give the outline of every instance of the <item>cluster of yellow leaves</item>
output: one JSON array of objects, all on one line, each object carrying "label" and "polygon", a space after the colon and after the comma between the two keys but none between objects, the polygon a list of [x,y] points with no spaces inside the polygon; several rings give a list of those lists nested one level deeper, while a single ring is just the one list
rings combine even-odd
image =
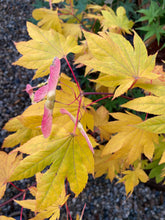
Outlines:
[{"label": "cluster of yellow leaves", "polygon": [[[76,118],[78,106],[78,89],[75,83],[71,82],[69,77],[62,75],[60,82],[61,90],[57,90],[56,97],[56,102],[53,114],[54,117],[53,122],[53,130],[50,138],[45,139],[41,133],[41,122],[43,113],[44,101],[32,105],[24,111],[22,115],[13,119],[6,124],[5,129],[16,132],[7,138],[4,143],[4,147],[12,147],[20,143],[20,147],[15,149],[14,151],[19,151],[30,155],[21,161],[10,178],[10,181],[18,180],[30,177],[41,171],[47,166],[51,165],[51,167],[43,176],[38,184],[37,204],[37,208],[43,210],[53,204],[58,199],[62,192],[65,180],[67,178],[73,191],[77,196],[83,189],[87,183],[88,173],[94,174],[94,163],[93,156],[84,137],[82,135],[78,129],[76,135],[72,134],[74,125],[67,115],[60,114],[60,109],[64,106]],[[85,127],[89,127],[92,129],[90,122],[92,119],[92,115],[85,110],[85,105],[89,104],[91,101],[86,98],[82,98],[82,105],[80,111],[80,118],[84,124]],[[91,120],[84,120],[88,114]],[[96,143],[91,139],[94,147]]]},{"label": "cluster of yellow leaves", "polygon": [[105,146],[100,146],[95,152],[95,172],[96,178],[106,173],[112,182],[117,173],[121,173],[125,175],[120,181],[124,181],[126,188],[126,193],[128,194],[133,192],[133,188],[138,184],[140,178],[141,182],[145,182],[148,180],[147,176],[143,170],[139,167],[133,171],[124,171],[131,165],[141,160],[141,155],[143,154],[150,160],[152,160],[155,149],[155,144],[158,143],[158,135],[151,132],[146,131],[138,127],[139,123],[143,122],[141,118],[128,112],[126,113],[110,113],[118,121],[109,122],[103,125],[104,130],[112,134],[113,134],[108,142]]},{"label": "cluster of yellow leaves", "polygon": [[[124,7],[119,7],[115,13],[112,9],[106,6],[87,5],[88,14],[84,12],[77,14],[78,10],[74,7],[73,0],[67,1],[65,7],[56,10],[43,8],[33,10],[33,16],[38,22],[37,26],[27,21],[27,28],[31,41],[15,43],[17,49],[23,56],[13,64],[36,70],[33,79],[44,76],[49,74],[51,65],[54,57],[65,58],[70,52],[75,54],[75,64],[87,65],[86,74],[89,70],[101,72],[99,76],[95,81],[100,92],[109,91],[115,92],[113,99],[125,93],[131,88],[139,87],[154,95],[135,99],[126,103],[123,107],[158,115],[143,122],[140,117],[128,112],[110,114],[116,121],[109,121],[109,113],[103,105],[96,110],[89,106],[92,101],[84,97],[77,85],[62,73],[59,83],[60,89],[56,91],[55,106],[53,110],[52,131],[50,136],[45,139],[41,131],[41,125],[44,109],[45,99],[27,108],[22,114],[10,120],[3,128],[11,132],[16,132],[7,137],[4,142],[3,147],[13,147],[19,144],[21,145],[8,155],[0,151],[2,159],[0,164],[1,172],[0,184],[2,197],[5,190],[7,182],[23,179],[36,175],[41,175],[37,182],[37,187],[32,189],[36,200],[17,201],[22,207],[30,209],[36,213],[34,220],[47,218],[58,219],[60,207],[67,201],[64,188],[66,179],[68,180],[71,189],[77,197],[87,183],[89,173],[98,177],[106,172],[111,181],[120,173],[124,175],[120,182],[124,181],[127,194],[131,194],[139,181],[145,182],[149,179],[140,163],[142,153],[151,161],[157,155],[155,145],[159,147],[158,134],[165,133],[164,94],[164,73],[160,66],[155,67],[156,54],[148,56],[146,46],[136,32],[131,30],[133,22],[128,20]],[[101,141],[108,141],[105,146],[101,145],[96,149],[94,157],[88,145],[78,126],[75,130],[75,125],[66,114],[62,114],[59,110],[63,108],[79,121],[86,132],[90,130],[99,136]],[[82,30],[83,26],[89,27],[85,20],[87,18],[93,20],[99,20],[103,29],[97,34]],[[133,45],[123,37],[125,33],[134,35]],[[160,164],[165,163],[164,145],[159,156]],[[94,148],[97,144],[89,134],[88,137]],[[79,46],[78,39],[82,37],[82,32],[86,38]],[[22,159],[21,154],[16,157],[18,151],[28,155],[26,158]],[[50,0],[49,4],[63,2],[58,0]],[[46,173],[38,174],[46,168]],[[128,170],[130,166],[134,168]]]}]

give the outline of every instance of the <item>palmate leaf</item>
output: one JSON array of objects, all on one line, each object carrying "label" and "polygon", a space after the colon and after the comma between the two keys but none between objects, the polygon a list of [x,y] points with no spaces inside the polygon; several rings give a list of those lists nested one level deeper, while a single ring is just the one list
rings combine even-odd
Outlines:
[{"label": "palmate leaf", "polygon": [[22,158],[22,154],[20,154],[17,158],[17,154],[16,152],[14,153],[8,154],[2,151],[0,151],[0,169],[1,167],[0,172],[0,197],[1,199],[6,189],[6,185],[8,181],[8,180],[12,174],[14,170],[18,165]]},{"label": "palmate leaf", "polygon": [[[92,152],[90,150],[86,140],[78,129],[75,136],[71,133],[70,132],[74,130],[72,125],[67,127],[70,131],[69,134],[64,131],[64,128],[61,128],[56,136],[46,139],[42,136],[38,136],[37,138],[34,138],[21,147],[23,152],[31,154],[24,159],[15,170],[13,174],[10,179],[10,181],[18,180],[32,176],[36,173],[41,171],[47,166],[51,165],[50,169],[44,173],[39,182],[37,186],[38,190],[36,198],[37,200],[37,210],[43,210],[52,205],[59,197],[62,192],[64,185],[65,179],[67,178],[69,182],[71,189],[75,194],[76,196],[82,191],[86,184],[88,179],[88,173],[94,173],[94,161]],[[30,152],[31,146],[35,146],[38,150]]]},{"label": "palmate leaf", "polygon": [[122,113],[112,113],[111,115],[116,119],[118,119],[118,121],[109,122],[106,127],[103,128],[108,130],[115,134],[109,141],[106,145],[103,151],[102,155],[107,155],[111,153],[111,160],[118,159],[122,159],[126,160],[127,165],[131,164],[136,161],[136,160],[141,158],[141,154],[144,153],[145,156],[150,160],[152,159],[155,147],[154,148],[154,144],[158,142],[158,135],[144,130],[140,128],[137,128],[137,125],[142,122],[141,118],[128,112],[126,113],[128,114]]},{"label": "palmate leaf", "polygon": [[139,180],[144,183],[148,181],[148,179],[149,179],[147,175],[141,168],[138,167],[134,170],[127,170],[122,173],[126,175],[120,180],[117,182],[124,182],[126,191],[127,196],[129,193],[129,197],[131,195],[135,186],[139,184]]},{"label": "palmate leaf", "polygon": [[[7,137],[5,139],[2,146],[4,148],[11,148],[19,144],[23,144],[27,142],[30,139],[41,134],[41,129],[40,127],[36,127],[33,129],[26,126],[24,124],[22,121],[22,117],[21,116],[17,116],[17,117],[10,119],[6,124],[3,129],[4,129],[10,132],[16,132],[12,134],[11,134]],[[31,120],[30,123],[36,122],[32,120]]]},{"label": "palmate leaf", "polygon": [[37,25],[40,27],[42,27],[42,29],[47,30],[53,29],[58,32],[61,33],[62,33],[62,29],[61,24],[62,24],[62,20],[60,20],[58,16],[58,12],[56,11],[55,11],[48,9],[44,8],[41,8],[37,9],[33,10],[33,11],[32,15],[34,19],[39,20],[39,21]]},{"label": "palmate leaf", "polygon": [[104,148],[104,146],[99,146],[99,149],[96,149],[95,152],[94,156],[95,164],[95,176],[96,178],[102,176],[103,174],[107,174],[108,177],[111,181],[112,182],[116,175],[116,173],[119,173],[120,169],[120,164],[121,164],[123,160],[118,159],[114,160],[110,160],[110,155],[108,155],[102,156],[102,152]]},{"label": "palmate leaf", "polygon": [[51,64],[52,64],[54,57],[58,57],[60,60],[63,56],[64,58],[68,53],[72,52],[73,53],[77,53],[81,51],[81,46],[78,46],[76,40],[73,36],[69,36],[66,38],[61,34],[53,30],[52,29],[48,31],[42,29],[31,23],[27,22],[27,29],[29,34],[32,39],[26,42],[23,42],[15,43],[17,50],[23,55],[20,59],[15,62],[14,61],[14,65],[18,65],[31,69],[37,69],[36,73],[33,79],[44,76],[49,74],[49,69]]},{"label": "palmate leaf", "polygon": [[36,200],[21,200],[23,201],[15,200],[15,202],[16,202],[24,208],[29,209],[34,212],[38,212],[36,216],[30,219],[33,220],[43,220],[47,218],[50,218],[50,220],[54,220],[59,219],[60,215],[60,208],[67,200],[69,196],[66,196],[65,193],[65,189],[63,189],[63,190],[57,201],[51,206],[44,210],[40,212],[39,213],[36,207]]},{"label": "palmate leaf", "polygon": [[137,111],[147,112],[148,113],[158,115],[143,122],[136,126],[139,128],[152,132],[157,134],[164,133],[165,133],[165,96],[158,97],[154,96],[145,96],[147,97],[143,97],[132,100],[121,106],[124,107],[136,110]]},{"label": "palmate leaf", "polygon": [[134,47],[132,47],[130,43],[122,36],[118,34],[112,33],[108,33],[106,34],[102,32],[99,33],[100,35],[93,34],[88,32],[84,32],[88,45],[90,53],[94,56],[90,61],[84,59],[84,64],[88,65],[96,70],[100,71],[104,73],[103,77],[99,77],[95,82],[107,87],[113,87],[120,86],[116,90],[114,96],[115,97],[119,96],[124,93],[132,86],[141,78],[152,79],[158,78],[158,76],[151,71],[154,69],[155,63],[155,59],[156,55],[148,56],[146,48],[143,42],[137,34],[138,33],[134,32]]},{"label": "palmate leaf", "polygon": [[108,10],[102,10],[103,17],[102,24],[104,25],[104,29],[107,28],[111,31],[115,33],[127,33],[131,34],[130,30],[132,27],[134,23],[133,21],[129,21],[126,14],[126,10],[122,7],[118,7],[116,11],[116,15],[114,12],[111,8],[108,8]]}]

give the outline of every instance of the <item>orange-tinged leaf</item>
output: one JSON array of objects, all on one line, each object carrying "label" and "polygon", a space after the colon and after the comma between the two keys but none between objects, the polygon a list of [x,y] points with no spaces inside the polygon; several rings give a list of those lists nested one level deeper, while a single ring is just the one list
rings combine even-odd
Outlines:
[{"label": "orange-tinged leaf", "polygon": [[5,191],[7,182],[8,182],[8,180],[14,171],[14,170],[20,162],[21,158],[22,160],[22,155],[19,155],[17,158],[17,151],[16,153],[12,153],[8,154],[2,151],[0,151],[0,189],[1,193],[0,194],[0,198],[2,197]]},{"label": "orange-tinged leaf", "polygon": [[2,182],[6,183],[13,172],[13,171],[17,166],[20,162],[21,158],[22,160],[22,155],[17,156],[17,152],[8,154],[4,153],[6,152],[0,151],[0,168],[1,166],[0,173],[0,182]]},{"label": "orange-tinged leaf", "polygon": [[60,33],[62,33],[62,29],[61,24],[62,26],[62,20],[60,20],[58,16],[58,12],[56,11],[55,11],[48,9],[44,8],[41,8],[33,10],[32,15],[34,19],[39,20],[40,20],[37,25],[43,29],[46,30],[54,29],[56,31]]},{"label": "orange-tinged leaf", "polygon": [[108,10],[102,10],[103,17],[102,24],[104,25],[104,29],[108,29],[113,32],[116,33],[120,33],[120,35],[123,31],[123,33],[127,33],[131,34],[130,30],[133,26],[134,22],[130,20],[130,22],[128,19],[126,14],[126,10],[122,7],[118,7],[116,11],[116,15],[114,12],[111,8],[108,8]]},{"label": "orange-tinged leaf", "polygon": [[[132,86],[141,78],[152,79],[158,78],[158,75],[152,72],[154,68],[156,55],[148,56],[146,48],[143,42],[136,32],[134,32],[134,47],[122,36],[118,34],[111,33],[107,33],[99,32],[100,36],[98,35],[87,32],[84,32],[88,45],[89,49],[94,58],[89,61],[84,59],[84,64],[89,65],[96,70],[100,71],[109,77],[109,80],[106,85],[103,83],[104,86],[112,87],[113,86],[119,86],[115,93],[114,98],[122,94],[128,90]],[[99,82],[100,85],[102,81],[98,79],[94,82]]]},{"label": "orange-tinged leaf", "polygon": [[49,69],[51,64],[52,64],[54,57],[58,57],[60,59],[65,56],[70,52],[77,53],[81,51],[81,46],[78,46],[76,41],[74,37],[73,36],[69,36],[66,38],[61,34],[52,29],[48,31],[42,29],[31,23],[27,22],[27,26],[28,32],[32,40],[30,40],[26,42],[22,42],[16,43],[16,47],[19,52],[23,55],[20,59],[15,62],[14,65],[18,65],[31,69],[37,69],[36,73],[33,79],[44,76],[49,74],[50,70]]},{"label": "orange-tinged leaf", "polygon": [[144,183],[148,181],[148,179],[149,179],[147,175],[143,170],[138,167],[134,170],[127,170],[122,173],[126,175],[120,180],[117,182],[124,182],[126,190],[126,194],[130,196],[132,193],[135,186],[139,184],[139,180]]}]

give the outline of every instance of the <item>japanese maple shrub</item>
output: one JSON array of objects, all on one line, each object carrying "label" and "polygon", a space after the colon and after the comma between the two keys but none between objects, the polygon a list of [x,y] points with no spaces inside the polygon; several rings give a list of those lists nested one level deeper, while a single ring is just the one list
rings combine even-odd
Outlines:
[{"label": "japanese maple shrub", "polygon": [[[4,140],[3,148],[12,148],[19,144],[19,147],[14,148],[10,153],[0,152],[0,187],[2,197],[6,189],[6,184],[36,175],[36,185],[28,188],[23,193],[29,190],[36,199],[17,201],[22,207],[30,209],[35,213],[34,219],[57,219],[60,215],[60,207],[65,204],[69,196],[65,190],[65,182],[67,181],[76,197],[82,192],[88,180],[88,173],[96,177],[106,174],[111,181],[116,178],[125,183],[126,193],[130,197],[134,188],[140,182],[147,182],[149,178],[156,177],[157,182],[163,181],[165,173],[165,143],[163,134],[165,133],[165,77],[162,66],[155,66],[156,54],[148,56],[146,47],[142,40],[132,28],[134,23],[127,18],[125,9],[121,7],[117,8],[116,13],[109,6],[87,5],[85,11],[79,12],[75,5],[73,0],[63,2],[62,7],[54,9],[53,4],[61,1],[54,0],[50,2],[50,9],[42,8],[33,10],[33,17],[39,21],[37,25],[27,22],[27,30],[32,40],[15,43],[16,48],[23,55],[13,64],[36,70],[33,79],[48,76],[47,81],[42,83],[35,87],[28,84],[26,90],[31,99],[31,105],[20,115],[8,121],[3,128],[12,133]],[[96,84],[93,92],[83,91],[67,57],[70,53],[74,54],[74,65],[78,67],[86,66],[84,75],[99,76],[90,80]],[[125,97],[125,102],[121,107],[121,112],[110,113],[104,106],[100,104],[102,100],[108,100],[109,104],[119,97]],[[72,74],[72,80],[68,76],[61,72],[61,58],[64,58]],[[144,91],[144,97],[136,98],[127,95],[136,87]],[[125,37],[126,33],[133,36],[133,46]],[[99,95],[98,100],[88,99],[93,95]],[[148,177],[144,170],[148,168],[152,169]],[[100,23],[100,31],[96,31],[96,22]],[[145,112],[145,118],[143,118],[141,112]],[[28,155],[23,159],[22,154]]]}]

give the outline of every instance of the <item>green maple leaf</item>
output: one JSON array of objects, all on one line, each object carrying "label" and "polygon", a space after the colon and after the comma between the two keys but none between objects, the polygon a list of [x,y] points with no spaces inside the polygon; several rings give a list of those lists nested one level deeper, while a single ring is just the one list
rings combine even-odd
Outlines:
[{"label": "green maple leaf", "polygon": [[151,1],[151,4],[149,8],[148,9],[144,9],[138,10],[139,13],[143,13],[144,15],[144,16],[140,18],[137,22],[148,20],[149,24],[150,24],[158,17],[162,15],[162,13],[164,13],[161,7],[159,7],[157,3],[153,1]]}]

